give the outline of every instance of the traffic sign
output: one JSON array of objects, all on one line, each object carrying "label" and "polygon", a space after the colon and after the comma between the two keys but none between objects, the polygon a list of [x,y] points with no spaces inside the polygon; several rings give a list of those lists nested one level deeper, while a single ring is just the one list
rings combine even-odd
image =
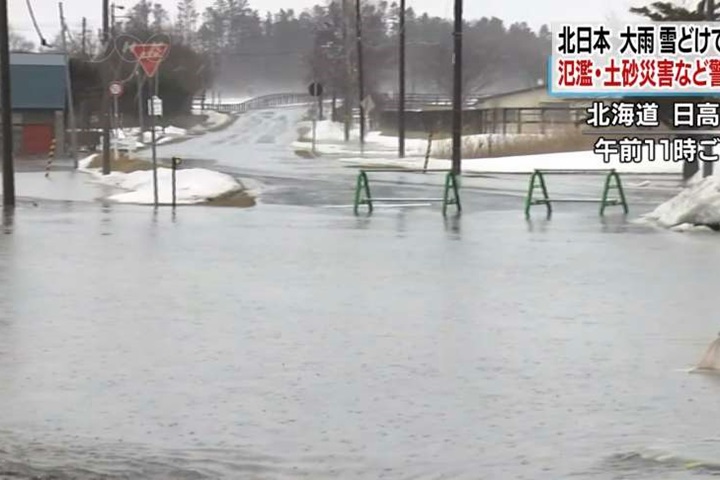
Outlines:
[{"label": "traffic sign", "polygon": [[322,96],[323,92],[323,86],[322,84],[317,82],[313,82],[309,87],[309,94],[315,97],[319,97]]},{"label": "traffic sign", "polygon": [[162,100],[157,96],[152,96],[148,101],[148,109],[151,115],[156,116],[163,116],[163,107]]},{"label": "traffic sign", "polygon": [[117,81],[115,81],[110,83],[109,87],[109,91],[111,95],[117,97],[121,95],[122,95],[124,89],[122,83]]},{"label": "traffic sign", "polygon": [[148,77],[153,77],[157,71],[160,63],[166,56],[169,46],[168,44],[160,43],[155,43],[151,44],[135,44],[131,46],[131,51],[140,64],[144,71]]}]

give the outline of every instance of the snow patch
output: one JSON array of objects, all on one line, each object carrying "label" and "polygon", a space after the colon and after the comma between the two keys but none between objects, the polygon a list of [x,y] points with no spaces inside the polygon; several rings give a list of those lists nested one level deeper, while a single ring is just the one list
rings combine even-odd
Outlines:
[{"label": "snow patch", "polygon": [[89,167],[98,154],[92,154],[78,161],[78,170],[88,173],[90,172]]},{"label": "snow patch", "polygon": [[[231,176],[209,170],[196,168],[176,171],[176,200],[178,204],[193,204],[202,203],[225,194],[241,190],[242,186]],[[153,171],[137,171],[131,173],[106,179],[108,183],[117,187],[131,190],[130,192],[113,195],[108,199],[123,203],[154,204]],[[167,168],[159,168],[157,172],[158,178],[158,202],[167,204],[172,202],[172,170]]]},{"label": "snow patch", "polygon": [[711,176],[699,180],[693,177],[688,186],[677,195],[659,206],[652,212],[643,217],[654,221],[661,226],[668,228],[677,227],[683,224],[700,225],[720,224],[720,176]]},{"label": "snow patch", "polygon": [[[192,169],[181,169],[176,171],[176,204],[193,204],[202,203],[220,196],[242,190],[243,186],[231,176],[210,170],[198,168]],[[127,190],[127,192],[114,195],[108,199],[121,203],[146,204],[154,204],[154,197],[153,174],[152,170],[130,172],[132,173],[112,172],[107,175],[102,175],[100,169],[88,168],[97,155],[92,155],[79,161],[79,170],[90,174],[97,183]],[[172,170],[168,168],[158,168],[157,172],[158,180],[158,203],[168,204],[172,202]]]}]

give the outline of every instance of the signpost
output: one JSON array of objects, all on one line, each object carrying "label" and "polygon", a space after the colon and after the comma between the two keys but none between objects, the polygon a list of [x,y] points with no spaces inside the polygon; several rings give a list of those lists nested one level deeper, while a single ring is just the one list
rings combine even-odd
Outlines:
[{"label": "signpost", "polygon": [[318,98],[318,104],[314,104],[312,111],[312,153],[315,154],[316,152],[316,125],[319,107],[319,106],[323,92],[323,85],[318,82],[314,82],[309,86],[308,90],[311,96]]},{"label": "signpost", "polygon": [[119,155],[118,151],[119,135],[119,125],[118,118],[119,112],[118,103],[118,99],[123,93],[124,89],[122,83],[117,81],[112,81],[109,86],[109,92],[113,99],[113,108],[114,114],[113,116],[115,125],[114,126],[115,133],[114,152],[114,157],[117,162]]},{"label": "signpost", "polygon": [[155,209],[158,207],[158,187],[157,164],[156,141],[156,126],[155,124],[156,116],[162,116],[162,102],[158,96],[157,87],[158,86],[156,74],[161,62],[166,56],[169,48],[169,44],[159,43],[150,43],[146,44],[133,44],[130,49],[148,78],[155,77],[155,91],[154,95],[149,101],[152,152],[153,172],[154,200]]}]

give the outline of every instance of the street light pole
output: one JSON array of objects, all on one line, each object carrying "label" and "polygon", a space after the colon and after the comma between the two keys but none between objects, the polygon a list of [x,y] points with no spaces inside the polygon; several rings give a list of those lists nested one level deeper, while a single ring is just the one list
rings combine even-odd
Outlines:
[{"label": "street light pole", "polygon": [[463,12],[463,0],[455,0],[454,19],[454,81],[453,104],[453,128],[452,163],[452,170],[455,175],[461,174],[461,157],[462,153],[461,149],[462,123],[462,53],[463,55],[462,42]]},{"label": "street light pole", "polygon": [[399,158],[405,158],[405,152],[405,73],[406,69],[405,54],[406,45],[405,28],[406,0],[400,0],[399,23],[399,41],[400,45],[399,60],[399,91],[398,114],[398,121],[399,149],[398,154]]},{"label": "street light pole", "polygon": [[12,123],[11,89],[10,78],[9,29],[7,7],[7,0],[0,0],[0,100],[2,131],[2,147],[3,199],[3,207],[15,207],[15,202]]}]

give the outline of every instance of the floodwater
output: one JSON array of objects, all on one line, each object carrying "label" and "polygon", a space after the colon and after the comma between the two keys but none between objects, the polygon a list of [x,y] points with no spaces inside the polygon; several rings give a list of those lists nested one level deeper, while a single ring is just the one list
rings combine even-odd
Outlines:
[{"label": "floodwater", "polygon": [[[376,211],[375,215],[356,217],[341,204],[351,198],[352,174],[343,174],[337,182],[308,176],[305,191],[325,182],[334,184],[327,195],[302,194],[298,169],[285,176],[275,164],[276,189],[257,207],[246,209],[191,207],[176,210],[79,202],[21,204],[14,216],[4,218],[0,239],[0,478],[83,479],[479,479],[707,479],[720,470],[720,432],[713,421],[720,413],[720,376],[687,373],[718,334],[715,276],[720,267],[716,233],[671,233],[629,222],[611,212],[603,221],[593,205],[563,206],[549,222],[537,214],[529,224],[523,217],[520,196],[471,188],[463,216],[444,220],[437,207]],[[636,191],[630,208],[643,209],[655,199]],[[497,178],[520,191],[525,181]],[[404,184],[399,191],[421,188]]]}]

